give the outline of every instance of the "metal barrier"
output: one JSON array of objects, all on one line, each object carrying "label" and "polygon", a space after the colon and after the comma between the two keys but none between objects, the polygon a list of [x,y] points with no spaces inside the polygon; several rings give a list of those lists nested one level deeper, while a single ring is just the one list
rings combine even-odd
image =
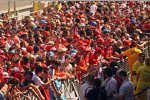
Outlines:
[{"label": "metal barrier", "polygon": [[126,70],[128,72],[129,72],[128,59],[124,59],[124,61],[119,61],[118,63],[120,68]]},{"label": "metal barrier", "polygon": [[[77,87],[81,87],[80,86],[79,82],[74,79],[65,79],[61,80],[57,80],[61,82],[60,91],[61,89],[62,95],[61,96],[62,100],[80,100],[79,92],[77,88]],[[38,100],[32,93],[27,91],[27,92],[22,95],[19,95],[19,100]]]}]

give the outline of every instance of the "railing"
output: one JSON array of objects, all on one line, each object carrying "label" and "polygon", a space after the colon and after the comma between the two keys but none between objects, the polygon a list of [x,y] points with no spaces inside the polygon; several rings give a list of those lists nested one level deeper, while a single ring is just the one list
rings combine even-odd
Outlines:
[{"label": "railing", "polygon": [[150,100],[150,86],[148,87],[147,87],[142,90],[136,94],[134,95],[134,99],[135,98],[142,94],[146,91],[147,91],[147,100]]},{"label": "railing", "polygon": [[[59,88],[58,91],[59,89],[62,93],[61,96],[62,100],[80,100],[79,92],[77,88],[77,87],[81,87],[80,86],[79,82],[74,79],[65,79],[61,80],[56,80],[60,82],[58,83],[61,83],[61,86],[57,87]],[[20,100],[38,100],[31,92],[28,92],[24,93],[24,95],[20,95],[18,98]],[[56,84],[57,86],[57,83]]]}]

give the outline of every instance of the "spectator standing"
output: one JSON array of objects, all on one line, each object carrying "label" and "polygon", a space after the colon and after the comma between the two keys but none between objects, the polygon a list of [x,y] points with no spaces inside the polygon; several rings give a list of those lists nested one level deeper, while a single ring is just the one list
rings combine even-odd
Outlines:
[{"label": "spectator standing", "polygon": [[133,78],[133,80],[132,78],[133,82],[134,86],[136,87],[137,83],[136,76],[137,73],[136,72],[139,68],[144,66],[145,54],[144,53],[140,53],[139,56],[138,60],[133,64],[132,68],[132,72],[133,76],[132,74]]},{"label": "spectator standing", "polygon": [[90,73],[89,73],[86,78],[86,82],[82,85],[81,84],[80,91],[81,96],[80,94],[81,100],[85,100],[85,96],[88,92],[90,90],[94,87],[93,86],[94,74]]},{"label": "spectator standing", "polygon": [[[149,86],[150,86],[150,58],[146,58],[145,61],[145,65],[137,70],[137,81],[138,79],[136,91],[137,93],[144,89],[145,88]],[[147,95],[146,91],[140,95],[139,98],[139,99],[146,100],[147,100],[147,96],[146,93]]]},{"label": "spectator standing", "polygon": [[128,49],[121,54],[121,58],[123,56],[127,56],[128,58],[128,63],[131,76],[131,80],[132,78],[132,67],[133,63],[137,61],[138,60],[138,56],[142,51],[141,50],[137,48],[137,42],[136,41],[132,41],[131,46],[132,47]]},{"label": "spectator standing", "polygon": [[119,95],[117,92],[113,94],[113,97],[118,100],[133,100],[133,85],[131,81],[129,79],[126,71],[125,70],[121,70],[118,74],[120,78],[122,78],[123,81],[121,86],[119,90]]},{"label": "spectator standing", "polygon": [[89,91],[86,96],[87,100],[107,100],[106,90],[105,92],[105,90],[101,88],[101,80],[99,78],[95,78],[97,79],[94,79],[93,84],[94,88],[90,90]]},{"label": "spectator standing", "polygon": [[106,78],[103,84],[102,85],[103,88],[104,86],[107,94],[107,100],[115,100],[115,99],[112,94],[115,92],[117,92],[117,81],[113,78],[112,71],[110,68],[105,68],[104,71],[104,75]]}]

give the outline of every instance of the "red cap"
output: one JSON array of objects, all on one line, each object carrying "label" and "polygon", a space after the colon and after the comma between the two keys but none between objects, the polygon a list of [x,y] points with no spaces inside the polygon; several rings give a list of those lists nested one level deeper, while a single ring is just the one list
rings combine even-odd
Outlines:
[{"label": "red cap", "polygon": [[99,43],[104,43],[104,39],[102,38],[98,38],[97,41]]},{"label": "red cap", "polygon": [[88,44],[86,43],[81,40],[80,39],[79,44],[83,46]]},{"label": "red cap", "polygon": [[82,41],[88,45],[90,44],[90,40],[85,39],[85,40]]},{"label": "red cap", "polygon": [[104,44],[109,44],[113,42],[114,41],[110,38],[106,39],[104,42],[106,43]]},{"label": "red cap", "polygon": [[45,65],[47,64],[42,63],[41,66],[44,68],[49,68]]},{"label": "red cap", "polygon": [[50,32],[49,31],[45,31],[42,33],[44,37],[45,36],[46,36],[50,34]]},{"label": "red cap", "polygon": [[125,40],[124,39],[123,44],[126,45],[130,46],[131,45],[131,41],[129,40]]},{"label": "red cap", "polygon": [[14,75],[14,77],[15,77],[21,81],[22,81],[23,77],[21,74],[21,73],[16,72]]},{"label": "red cap", "polygon": [[22,52],[22,55],[26,55],[27,53],[27,51],[26,50],[22,50],[21,54]]},{"label": "red cap", "polygon": [[33,51],[33,49],[34,51],[33,46],[28,46],[27,49],[28,52]]},{"label": "red cap", "polygon": [[50,51],[50,49],[54,46],[50,45],[47,45],[45,49],[47,50],[45,51]]},{"label": "red cap", "polygon": [[96,35],[102,35],[102,33],[101,32],[96,30],[97,31],[92,32]]},{"label": "red cap", "polygon": [[72,14],[70,13],[69,12],[66,16],[70,18],[72,17]]},{"label": "red cap", "polygon": [[95,50],[95,52],[101,53],[102,51],[103,50],[99,47],[98,46]]},{"label": "red cap", "polygon": [[86,50],[85,49],[85,47],[83,46],[79,46],[78,49]]},{"label": "red cap", "polygon": [[46,45],[45,44],[41,44],[40,47],[40,49],[43,49],[41,50],[45,49]]}]

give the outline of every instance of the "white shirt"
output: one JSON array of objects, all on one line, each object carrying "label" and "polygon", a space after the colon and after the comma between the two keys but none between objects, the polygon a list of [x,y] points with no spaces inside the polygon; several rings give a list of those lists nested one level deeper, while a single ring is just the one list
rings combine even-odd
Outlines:
[{"label": "white shirt", "polygon": [[[93,88],[88,88],[93,86],[89,85],[86,81],[86,83],[82,84],[80,88],[80,98],[81,100],[85,100],[85,90],[86,92],[86,93],[91,89]],[[87,91],[87,89],[88,89],[88,90]]]},{"label": "white shirt", "polygon": [[90,8],[90,13],[91,11],[94,15],[97,10],[97,6],[94,4],[95,5],[91,5]]},{"label": "white shirt", "polygon": [[39,75],[38,77],[34,71],[33,74],[32,80],[34,81],[35,85],[40,86],[44,84],[44,82],[40,79]]}]

